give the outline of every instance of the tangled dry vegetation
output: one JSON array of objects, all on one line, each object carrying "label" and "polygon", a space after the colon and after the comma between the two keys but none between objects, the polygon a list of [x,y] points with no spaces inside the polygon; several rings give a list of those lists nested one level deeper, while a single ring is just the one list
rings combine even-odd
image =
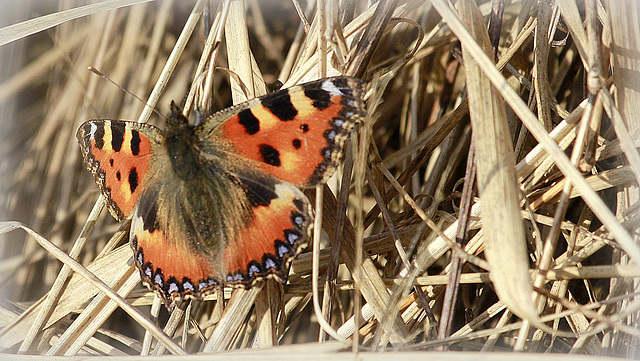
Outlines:
[{"label": "tangled dry vegetation", "polygon": [[[82,2],[15,2],[12,20],[0,25],[1,76],[0,91],[0,197],[2,242],[0,342],[4,355],[109,355],[113,356],[206,353],[280,345],[273,351],[261,350],[262,357],[353,358],[347,350],[358,350],[361,358],[373,357],[368,351],[394,350],[396,359],[420,357],[426,351],[526,351],[639,358],[637,279],[640,249],[637,244],[640,156],[637,150],[640,107],[640,5],[634,0],[479,1],[345,1],[166,1],[107,1],[87,6]],[[141,284],[126,240],[128,231],[103,210],[97,188],[83,166],[74,135],[79,124],[92,117],[162,122],[144,102],[166,114],[171,99],[214,111],[267,92],[281,81],[284,87],[340,73],[369,81],[366,119],[353,135],[344,166],[324,189],[307,189],[324,231],[293,263],[287,284],[268,281],[250,289],[222,289],[200,302],[183,303],[169,312]],[[139,101],[88,70],[91,65],[144,101]],[[314,300],[313,273],[319,282]]]}]

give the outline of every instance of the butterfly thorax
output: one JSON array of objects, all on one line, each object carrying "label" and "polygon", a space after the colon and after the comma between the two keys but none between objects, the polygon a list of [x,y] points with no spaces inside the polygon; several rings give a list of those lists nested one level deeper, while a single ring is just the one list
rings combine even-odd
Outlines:
[{"label": "butterfly thorax", "polygon": [[166,148],[174,171],[182,180],[192,180],[197,177],[200,170],[199,150],[197,145],[198,139],[193,127],[188,124],[188,120],[178,111],[174,110],[167,120],[167,128],[164,141],[164,145]]},{"label": "butterfly thorax", "polygon": [[197,138],[193,130],[190,126],[186,126],[169,130],[165,139],[165,143],[172,165],[173,169],[178,176],[185,181],[192,180],[197,177],[200,172],[200,167],[199,152],[197,146]]}]

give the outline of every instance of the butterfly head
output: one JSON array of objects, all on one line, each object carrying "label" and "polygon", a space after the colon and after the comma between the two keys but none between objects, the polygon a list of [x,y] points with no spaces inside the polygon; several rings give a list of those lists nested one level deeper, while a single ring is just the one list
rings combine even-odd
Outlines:
[{"label": "butterfly head", "polygon": [[182,128],[186,128],[190,127],[188,119],[183,115],[182,110],[174,101],[171,101],[170,109],[171,107],[171,112],[169,116],[166,121],[166,128],[168,132],[174,129]]}]

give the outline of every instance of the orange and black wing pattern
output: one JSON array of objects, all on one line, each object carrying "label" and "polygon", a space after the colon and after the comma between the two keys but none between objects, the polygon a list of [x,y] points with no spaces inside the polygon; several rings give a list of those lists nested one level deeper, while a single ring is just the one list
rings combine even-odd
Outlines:
[{"label": "orange and black wing pattern", "polygon": [[77,132],[77,139],[80,145],[86,167],[90,170],[103,195],[108,203],[108,207],[112,215],[120,222],[130,215],[144,186],[149,170],[152,154],[161,148],[162,138],[162,133],[159,129],[149,125],[117,120],[90,120],[81,125]]},{"label": "orange and black wing pattern", "polygon": [[[344,145],[349,133],[365,114],[364,101],[364,82],[350,77],[335,77],[322,79],[276,92],[239,105],[221,112],[219,116],[230,116],[213,133],[231,148],[233,153],[259,171],[300,186],[312,186],[325,182],[332,176],[342,157]],[[203,137],[211,136],[209,131],[200,131]]]}]

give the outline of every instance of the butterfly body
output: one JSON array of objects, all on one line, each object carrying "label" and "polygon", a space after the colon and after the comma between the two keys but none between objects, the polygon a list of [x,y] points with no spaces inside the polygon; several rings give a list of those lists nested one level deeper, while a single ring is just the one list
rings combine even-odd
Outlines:
[{"label": "butterfly body", "polygon": [[184,181],[188,181],[198,176],[201,171],[202,166],[207,167],[199,157],[196,147],[197,143],[197,138],[194,129],[187,124],[172,128],[171,127],[165,138],[164,142],[174,173]]},{"label": "butterfly body", "polygon": [[335,170],[342,155],[344,143],[354,125],[364,114],[363,83],[353,78],[338,77],[324,79],[283,90],[220,111],[196,126],[191,126],[174,104],[165,131],[150,125],[114,120],[93,120],[82,124],[77,135],[87,168],[91,171],[107,202],[112,215],[119,221],[131,217],[130,243],[144,283],[167,301],[202,297],[221,284],[250,286],[266,277],[284,280],[290,262],[309,241],[314,215],[309,202],[298,187],[312,186],[325,182]]}]

